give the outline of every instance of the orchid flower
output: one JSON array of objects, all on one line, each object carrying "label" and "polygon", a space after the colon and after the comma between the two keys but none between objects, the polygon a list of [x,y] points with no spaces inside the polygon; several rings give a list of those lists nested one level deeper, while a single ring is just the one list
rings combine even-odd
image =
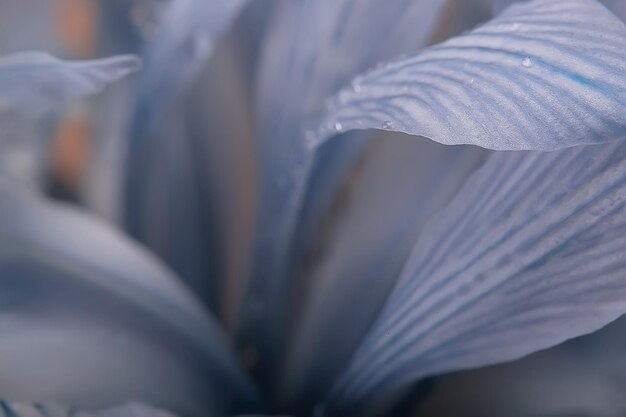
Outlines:
[{"label": "orchid flower", "polygon": [[[55,201],[8,174],[0,176],[0,328],[6,336],[0,354],[0,408],[6,415],[139,415],[222,416],[264,413],[319,416],[398,415],[406,402],[413,404],[424,397],[414,388],[433,376],[512,361],[600,329],[626,312],[626,28],[620,3],[589,0],[474,1],[414,0],[250,0],[103,1],[103,51],[139,54],[144,69],[120,88],[108,88],[97,100],[96,158],[83,191],[85,208]],[[137,58],[129,55],[82,62],[62,61],[42,53],[23,52],[0,57],[0,124],[3,138],[24,137],[74,99],[91,95],[139,68]]]}]

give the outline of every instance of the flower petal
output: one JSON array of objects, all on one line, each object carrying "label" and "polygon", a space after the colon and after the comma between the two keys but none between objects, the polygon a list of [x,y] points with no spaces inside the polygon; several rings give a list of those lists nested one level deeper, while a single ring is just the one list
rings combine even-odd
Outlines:
[{"label": "flower petal", "polygon": [[186,414],[201,415],[247,411],[255,400],[254,389],[238,366],[218,328],[187,289],[166,269],[144,251],[113,230],[75,209],[50,203],[21,189],[2,183],[0,187],[0,332],[6,337],[0,348],[0,397],[22,400],[44,400],[85,407],[99,407],[131,400],[141,400]]},{"label": "flower petal", "polygon": [[452,370],[476,367],[511,360],[600,328],[626,311],[626,258],[623,254],[626,246],[626,146],[622,141],[609,144],[574,148],[551,153],[533,152],[495,153],[473,177],[446,209],[424,229],[383,312],[335,389],[330,402],[339,409],[359,404],[394,387],[431,375]]},{"label": "flower petal", "polygon": [[167,411],[159,409],[140,403],[129,403],[124,405],[112,407],[96,411],[91,411],[77,410],[72,407],[62,406],[54,403],[42,402],[30,403],[4,401],[0,400],[0,410],[3,416],[10,417],[175,417],[175,415]]},{"label": "flower petal", "polygon": [[497,18],[465,35],[457,37],[412,57],[394,61],[353,80],[352,85],[343,89],[330,103],[330,109],[323,117],[317,137],[321,142],[344,130],[373,128],[398,131],[427,137],[445,144],[468,143],[499,150],[550,150],[581,144],[601,143],[624,137],[626,123],[626,26],[600,4],[590,0],[535,0],[511,6]]},{"label": "flower petal", "polygon": [[[258,81],[258,108],[262,159],[262,197],[250,277],[246,295],[248,306],[267,305],[264,317],[259,317],[256,307],[242,313],[241,344],[256,343],[264,360],[278,349],[280,334],[284,329],[285,295],[290,285],[289,272],[299,223],[308,223],[311,216],[319,216],[337,189],[337,185],[360,152],[362,140],[333,144],[326,155],[316,155],[308,150],[303,127],[309,118],[318,116],[323,109],[324,100],[355,75],[379,61],[404,52],[414,51],[427,44],[444,9],[445,1],[366,0],[362,1],[338,0],[278,1],[277,9],[262,51]],[[319,180],[316,191],[309,188],[308,180],[313,172],[315,176],[321,173],[326,177]],[[303,214],[304,200],[307,204],[320,209]],[[265,370],[271,373],[275,368],[270,364]]]},{"label": "flower petal", "polygon": [[[327,394],[334,380],[345,367],[375,320],[397,279],[401,269],[421,227],[454,196],[470,174],[484,161],[486,151],[482,148],[466,146],[448,147],[424,138],[420,140],[396,133],[382,132],[370,144],[340,191],[342,198],[335,202],[330,213],[316,229],[312,241],[316,243],[307,259],[308,270],[303,271],[305,289],[294,293],[307,295],[292,300],[290,343],[283,360],[284,366],[281,394],[282,408],[299,415]],[[356,297],[359,301],[359,308],[355,310],[353,302]]]},{"label": "flower petal", "polygon": [[0,58],[0,121],[12,114],[31,116],[39,116],[44,113],[78,98],[96,93],[103,89],[106,85],[140,69],[140,62],[135,56],[119,56],[96,60],[71,62],[59,60],[45,53],[31,52],[24,52],[5,56]]},{"label": "flower petal", "polygon": [[514,416],[587,416],[594,417],[623,415],[626,405],[626,398],[623,394],[626,389],[626,317],[622,317],[600,330],[513,362],[441,376],[437,379],[432,391],[418,407],[421,412],[412,414],[416,417],[442,415],[453,417],[469,415]]},{"label": "flower petal", "polygon": [[212,51],[215,41],[225,31],[248,0],[176,0],[168,3],[162,12],[163,20],[159,29],[147,46],[145,54],[146,71],[141,81],[137,113],[134,127],[135,135],[140,135],[144,129],[149,129],[157,119],[164,106],[168,105],[186,88],[206,62]]}]

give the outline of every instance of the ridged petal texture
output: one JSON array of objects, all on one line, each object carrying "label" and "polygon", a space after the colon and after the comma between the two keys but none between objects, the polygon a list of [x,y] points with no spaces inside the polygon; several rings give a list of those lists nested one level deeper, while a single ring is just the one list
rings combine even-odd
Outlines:
[{"label": "ridged petal texture", "polygon": [[505,152],[493,154],[483,167],[472,177],[455,198],[422,232],[398,282],[381,315],[345,373],[339,380],[329,401],[328,414],[358,406],[395,387],[430,375],[458,369],[477,367],[514,359],[600,328],[626,311],[626,146],[622,141],[609,144],[579,147],[553,152]]},{"label": "ridged petal texture", "polygon": [[5,337],[0,347],[0,397],[26,401],[39,400],[92,408],[97,408],[132,400],[145,401],[186,415],[199,416],[249,411],[255,402],[255,390],[239,367],[219,329],[198,302],[173,274],[145,251],[106,225],[76,209],[53,203],[3,181],[0,185],[0,332]]},{"label": "ridged petal texture", "polygon": [[[291,301],[296,317],[291,322],[289,348],[283,358],[283,376],[281,389],[283,409],[298,416],[306,406],[314,405],[328,394],[334,381],[347,364],[379,313],[396,281],[421,227],[450,201],[471,174],[484,162],[487,151],[481,148],[469,146],[445,146],[424,138],[418,139],[399,133],[379,132],[379,137],[373,138],[353,170],[349,174],[326,219],[313,235],[314,251],[307,259],[308,273],[303,285],[306,299],[294,297]],[[359,299],[359,308],[354,308],[354,299]]]},{"label": "ridged petal texture", "polygon": [[626,29],[622,22],[600,4],[591,0],[536,0],[510,6],[500,16],[466,35],[453,38],[416,56],[397,60],[354,79],[351,85],[339,93],[330,103],[317,134],[321,142],[343,130],[372,128],[391,130],[425,136],[445,144],[473,144],[496,150],[551,150],[581,144],[600,143],[624,137],[626,126]]},{"label": "ridged petal texture", "polygon": [[135,56],[119,56],[89,61],[80,61],[72,62],[60,60],[44,53],[34,52],[23,52],[0,57],[0,123],[8,115],[16,114],[30,116],[39,116],[44,113],[78,98],[96,93],[101,90],[108,84],[140,69],[140,61]]}]

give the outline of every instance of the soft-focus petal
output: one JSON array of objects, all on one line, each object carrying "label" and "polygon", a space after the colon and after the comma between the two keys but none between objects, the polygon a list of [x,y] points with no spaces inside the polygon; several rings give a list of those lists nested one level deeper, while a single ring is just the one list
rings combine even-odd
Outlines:
[{"label": "soft-focus petal", "polygon": [[[214,56],[176,106],[172,106],[160,116],[157,128],[146,132],[139,142],[135,143],[129,159],[125,206],[126,229],[157,253],[185,279],[201,298],[217,311],[222,309],[217,303],[225,300],[225,287],[233,283],[234,278],[222,279],[232,266],[233,251],[248,248],[249,232],[241,238],[238,233],[243,229],[250,229],[252,214],[239,213],[254,210],[254,186],[257,175],[254,168],[256,146],[253,142],[253,128],[249,95],[250,91],[245,86],[242,61],[239,49],[239,24],[216,44]],[[245,262],[240,260],[235,267],[243,268]]]},{"label": "soft-focus petal", "polygon": [[[229,274],[232,266],[233,238],[239,244],[243,240],[230,234],[246,227],[247,220],[238,217],[239,212],[253,209],[255,203],[247,203],[252,194],[245,191],[257,175],[251,172],[250,163],[256,150],[252,142],[252,117],[250,113],[250,88],[245,77],[247,69],[241,46],[248,39],[242,33],[242,19],[233,20],[246,1],[196,2],[184,1],[169,7],[177,12],[165,18],[164,27],[149,44],[145,77],[134,121],[128,156],[124,200],[125,226],[129,232],[156,252],[185,279],[207,304],[219,311],[223,305],[217,305],[226,298],[223,289],[235,279],[220,279]],[[175,54],[186,52],[175,48],[167,38],[165,44],[159,36],[172,31],[178,33],[174,38],[187,43],[209,43],[214,54],[207,64],[208,50],[193,59],[182,59]],[[150,54],[170,54],[165,67]],[[187,18],[196,28],[177,25]],[[151,89],[144,89],[151,82],[166,83]],[[248,236],[244,236],[242,247],[247,247]],[[242,268],[245,262],[239,261],[235,268]],[[159,101],[161,108],[150,108]],[[157,116],[151,122],[143,118]],[[216,35],[222,35],[218,43]],[[229,22],[234,24],[227,30]]]},{"label": "soft-focus petal", "polygon": [[[129,403],[124,405],[111,407],[103,410],[93,411],[74,411],[71,415],[71,417],[177,417],[173,413],[164,410],[158,409],[148,405],[140,403]],[[41,417],[48,417],[48,415],[43,413]]]},{"label": "soft-focus petal", "polygon": [[141,400],[187,414],[199,416],[249,410],[255,396],[254,390],[237,364],[219,330],[188,290],[165,268],[143,250],[103,224],[75,209],[51,203],[4,182],[0,189],[0,286],[0,333],[5,335],[0,351],[0,397],[23,401],[44,400],[86,407],[99,407],[131,400]]},{"label": "soft-focus petal", "polygon": [[612,144],[578,147],[551,153],[533,152],[497,153],[472,177],[452,202],[423,230],[410,258],[380,317],[335,389],[330,401],[332,410],[358,405],[390,389],[427,376],[451,370],[475,367],[511,360],[597,329],[626,311],[626,259],[623,255],[626,243],[626,145],[617,142]]},{"label": "soft-focus petal", "polygon": [[152,40],[148,43],[145,54],[146,71],[141,81],[137,113],[133,128],[135,134],[140,135],[154,123],[162,110],[186,88],[206,62],[218,38],[227,28],[248,0],[173,0],[166,4],[162,12],[162,21]]},{"label": "soft-focus petal", "polygon": [[[312,235],[315,244],[306,262],[305,277],[300,291],[296,290],[292,303],[290,344],[284,359],[284,372],[281,389],[281,400],[290,412],[294,406],[300,411],[323,397],[330,388],[334,379],[345,366],[380,311],[423,224],[452,198],[468,177],[483,161],[486,151],[477,147],[450,147],[441,145],[427,139],[416,140],[410,136],[385,132],[372,141],[341,189],[342,198],[334,202],[329,214]],[[354,299],[359,299],[359,308],[354,308]],[[304,292],[306,297],[297,297]]]},{"label": "soft-focus petal", "polygon": [[343,130],[372,128],[391,130],[425,136],[445,144],[469,143],[492,149],[523,149],[550,150],[581,144],[600,143],[623,137],[626,125],[626,26],[600,4],[592,0],[536,0],[511,6],[497,18],[466,35],[457,37],[413,57],[394,61],[355,79],[330,102],[329,110],[323,118],[317,136],[322,142]]},{"label": "soft-focus petal", "polygon": [[443,417],[490,416],[505,416],[509,417],[528,416],[542,417],[563,416],[610,417],[625,415],[626,408],[626,317],[622,317],[599,331],[573,340],[513,362],[438,377],[431,393],[421,404],[417,404],[414,416]]},{"label": "soft-focus petal", "polygon": [[45,163],[52,127],[49,122],[43,127],[41,119],[49,113],[61,109],[79,98],[99,92],[108,85],[137,70],[141,64],[135,56],[118,56],[99,60],[85,61],[63,61],[41,52],[23,52],[0,57],[0,172],[30,183],[36,183]]},{"label": "soft-focus petal", "polygon": [[[246,304],[250,306],[265,305],[267,309],[252,308],[242,314],[241,344],[256,343],[264,360],[278,351],[280,334],[284,329],[285,304],[290,284],[290,269],[296,247],[295,236],[298,222],[307,223],[310,216],[318,216],[325,210],[340,180],[359,154],[362,141],[358,140],[334,144],[334,148],[314,162],[316,156],[307,149],[303,127],[309,118],[318,116],[323,109],[324,101],[355,75],[382,60],[404,52],[415,51],[427,44],[443,12],[445,1],[368,0],[364,1],[311,0],[299,1],[284,0],[279,2],[267,37],[264,42],[257,85],[262,165],[262,201],[259,215]],[[312,196],[308,195],[307,184],[312,170],[326,176]],[[307,205],[319,207],[320,212],[310,211],[305,219],[301,210],[306,199]],[[273,367],[266,362],[267,367],[259,372],[268,375]],[[264,318],[257,314],[259,310],[265,310]]]},{"label": "soft-focus petal", "polygon": [[0,123],[5,122],[7,117],[11,117],[15,114],[31,116],[39,116],[44,113],[81,97],[97,93],[108,84],[140,69],[140,62],[135,56],[121,56],[89,61],[77,61],[73,62],[63,61],[44,53],[32,52],[23,52],[0,57]]},{"label": "soft-focus petal", "polygon": [[0,411],[3,416],[10,417],[177,417],[173,413],[140,403],[130,403],[123,405],[111,407],[102,410],[92,411],[78,410],[73,407],[59,405],[55,403],[46,402],[26,403],[20,403],[5,401],[0,401]]}]

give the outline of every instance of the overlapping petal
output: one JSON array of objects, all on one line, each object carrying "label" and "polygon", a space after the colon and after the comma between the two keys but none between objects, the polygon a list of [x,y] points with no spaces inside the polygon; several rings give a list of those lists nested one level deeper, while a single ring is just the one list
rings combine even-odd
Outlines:
[{"label": "overlapping petal", "polygon": [[96,93],[108,84],[140,69],[140,62],[135,56],[119,56],[97,60],[69,62],[60,60],[44,53],[32,52],[23,52],[9,55],[0,58],[0,121],[7,116],[16,114],[30,116],[39,116],[48,111],[78,98]]},{"label": "overlapping petal", "polygon": [[161,12],[162,20],[158,29],[146,47],[145,57],[146,73],[141,81],[137,113],[134,126],[135,134],[140,135],[154,123],[162,110],[186,88],[206,62],[218,37],[227,29],[247,0],[174,0],[167,3]]},{"label": "overlapping petal", "polygon": [[476,367],[514,359],[573,337],[596,330],[626,311],[626,259],[624,255],[626,216],[626,144],[615,142],[610,144],[573,148],[552,153],[534,152],[495,153],[468,182],[446,209],[424,229],[383,312],[336,388],[330,402],[336,410],[371,400],[374,395],[426,376],[451,370]]},{"label": "overlapping petal", "polygon": [[454,38],[415,56],[394,61],[355,79],[331,101],[329,110],[323,118],[317,139],[323,141],[344,130],[373,128],[391,130],[425,136],[445,144],[469,143],[492,149],[505,150],[535,149],[550,150],[581,144],[601,143],[623,137],[626,126],[626,79],[626,26],[599,3],[591,0],[569,0],[565,1],[535,0],[510,6],[500,16],[466,35]]},{"label": "overlapping petal", "polygon": [[47,202],[42,198],[3,182],[0,188],[0,282],[0,331],[5,337],[0,350],[0,396],[25,401],[41,400],[86,407],[102,407],[131,400],[141,400],[186,414],[200,416],[250,410],[256,400],[255,391],[239,367],[220,331],[189,291],[165,268],[143,250],[107,226],[75,209]]},{"label": "overlapping petal", "polygon": [[[241,332],[243,343],[256,343],[266,358],[276,353],[284,326],[285,303],[294,280],[289,279],[295,252],[299,249],[295,236],[297,229],[314,228],[312,217],[323,215],[341,179],[360,152],[363,141],[358,139],[335,144],[326,153],[315,155],[308,151],[303,127],[309,118],[317,116],[324,109],[324,100],[355,75],[378,62],[404,52],[415,51],[427,44],[441,16],[445,2],[388,0],[346,1],[280,1],[264,43],[258,80],[258,105],[263,178],[261,211],[259,217],[248,294],[249,305],[265,304],[265,319],[252,311],[244,311]],[[302,211],[305,200],[307,206],[320,209],[306,213]],[[309,187],[308,181],[314,174],[318,183]],[[386,27],[385,32],[375,31],[371,27]]]},{"label": "overlapping petal", "polygon": [[443,415],[452,417],[468,415],[511,415],[554,416],[577,415],[595,417],[621,415],[626,409],[626,399],[623,394],[626,387],[626,317],[622,317],[601,330],[509,363],[455,373],[438,377],[430,395],[417,407],[419,411],[413,414],[417,417]]},{"label": "overlapping petal", "polygon": [[[419,231],[431,216],[443,207],[452,198],[468,177],[484,160],[486,151],[477,147],[447,147],[424,138],[417,140],[407,135],[385,133],[379,137],[374,138],[341,188],[341,198],[335,201],[326,219],[312,236],[316,245],[307,259],[304,283],[291,301],[292,308],[291,333],[287,342],[289,347],[283,361],[284,374],[281,389],[282,402],[288,407],[306,407],[323,398],[354,352],[378,314],[396,280]],[[352,303],[358,298],[358,309]],[[296,297],[304,292],[307,297]]]}]

